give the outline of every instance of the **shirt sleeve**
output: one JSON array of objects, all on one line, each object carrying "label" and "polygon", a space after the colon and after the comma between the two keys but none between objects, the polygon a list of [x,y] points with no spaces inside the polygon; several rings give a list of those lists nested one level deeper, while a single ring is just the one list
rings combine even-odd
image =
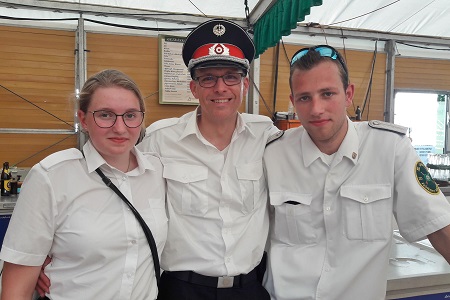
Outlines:
[{"label": "shirt sleeve", "polygon": [[395,151],[394,182],[394,213],[402,236],[410,242],[413,242],[424,238],[428,235],[450,224],[450,204],[442,193],[433,182],[426,168],[415,151],[407,137],[403,137],[398,143]]},{"label": "shirt sleeve", "polygon": [[55,204],[54,197],[51,186],[45,171],[38,164],[31,169],[24,182],[10,221],[4,240],[0,256],[2,260],[17,264],[32,266],[40,266],[44,261],[52,245],[55,227]]}]

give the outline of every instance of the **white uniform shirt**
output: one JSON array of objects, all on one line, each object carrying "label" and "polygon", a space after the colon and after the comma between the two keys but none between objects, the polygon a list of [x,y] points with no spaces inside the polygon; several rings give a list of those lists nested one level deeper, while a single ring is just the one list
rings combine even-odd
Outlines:
[{"label": "white uniform shirt", "polygon": [[147,223],[153,234],[160,255],[165,243],[167,232],[167,219],[165,211],[165,185],[162,175],[162,166],[158,158],[153,155],[140,153],[137,149],[133,150],[137,158],[138,167],[126,174],[109,166],[89,142],[83,148],[86,160],[78,149],[69,149],[50,155],[32,168],[25,180],[8,228],[0,255],[2,260],[17,264],[32,266],[41,266],[47,255],[52,256],[52,263],[44,269],[51,281],[49,298],[57,299],[156,299],[157,289],[152,258],[148,242],[140,225],[126,204],[109,188],[104,184],[95,169],[100,166],[102,170],[137,209]]},{"label": "white uniform shirt", "polygon": [[155,151],[161,156],[164,167],[164,176],[167,181],[167,200],[169,220],[169,229],[167,242],[161,258],[161,265],[164,270],[172,271],[191,270],[204,275],[213,276],[232,276],[249,273],[260,261],[266,242],[268,230],[267,195],[266,181],[263,173],[262,158],[266,142],[269,136],[278,131],[269,118],[257,115],[239,114],[237,126],[229,146],[224,151],[220,151],[200,135],[196,122],[197,110],[178,118],[162,120],[151,125],[147,130],[147,136],[139,146],[147,151]]},{"label": "white uniform shirt", "polygon": [[270,237],[269,261],[265,284],[273,299],[284,300],[325,299],[329,300],[354,299],[376,300],[385,298],[388,263],[393,232],[392,212],[396,217],[401,234],[410,242],[425,238],[429,234],[450,224],[450,205],[441,192],[434,194],[427,192],[416,178],[416,163],[420,160],[407,137],[393,132],[370,128],[367,122],[353,123],[349,121],[349,131],[329,167],[322,159],[322,154],[312,141],[303,127],[288,130],[282,138],[267,147],[264,157],[267,172],[271,203],[274,214]]}]

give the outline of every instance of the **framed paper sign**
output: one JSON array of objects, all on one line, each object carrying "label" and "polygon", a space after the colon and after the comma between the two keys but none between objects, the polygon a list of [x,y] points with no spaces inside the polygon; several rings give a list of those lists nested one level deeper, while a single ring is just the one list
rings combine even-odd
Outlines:
[{"label": "framed paper sign", "polygon": [[159,35],[159,52],[160,56],[159,65],[160,76],[159,85],[159,103],[164,104],[198,105],[198,99],[194,98],[190,90],[189,86],[191,79],[190,75],[182,59],[182,47],[186,37],[163,35]]}]

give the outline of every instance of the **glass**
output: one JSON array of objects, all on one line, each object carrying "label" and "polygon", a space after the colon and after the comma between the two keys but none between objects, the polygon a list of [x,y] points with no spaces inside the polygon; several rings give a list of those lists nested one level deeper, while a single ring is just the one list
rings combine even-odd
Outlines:
[{"label": "glass", "polygon": [[117,114],[111,111],[105,110],[98,110],[96,111],[88,111],[93,114],[93,117],[95,122],[99,127],[104,128],[109,128],[114,125],[116,121],[118,116],[121,116],[125,125],[130,128],[134,128],[138,127],[142,124],[144,117],[144,112],[140,111],[129,111],[122,114]]},{"label": "glass", "polygon": [[227,86],[231,86],[239,84],[244,76],[244,74],[240,73],[230,73],[222,76],[209,75],[201,76],[196,77],[195,80],[199,83],[201,87],[207,88],[214,87],[216,84],[219,78],[222,78],[224,82]]},{"label": "glass", "polygon": [[290,65],[292,66],[297,60],[306,55],[309,51],[313,51],[317,52],[323,57],[328,57],[334,60],[338,60],[346,72],[347,72],[347,67],[338,54],[337,50],[330,46],[326,45],[319,45],[314,47],[306,48],[301,49],[294,54],[291,60]]}]

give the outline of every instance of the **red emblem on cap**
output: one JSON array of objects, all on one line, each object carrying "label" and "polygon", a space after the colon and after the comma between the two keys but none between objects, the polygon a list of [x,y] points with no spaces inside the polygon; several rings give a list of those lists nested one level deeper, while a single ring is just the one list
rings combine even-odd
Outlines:
[{"label": "red emblem on cap", "polygon": [[229,55],[229,48],[228,48],[222,44],[214,44],[209,50],[209,54],[212,55],[216,54],[219,55]]},{"label": "red emblem on cap", "polygon": [[221,55],[222,56],[230,56],[241,59],[245,59],[244,53],[237,47],[233,45],[229,44],[207,44],[198,48],[194,53],[192,57],[192,59],[196,59],[204,57]]},{"label": "red emblem on cap", "polygon": [[220,44],[218,45],[213,49],[215,53],[220,54],[221,54],[225,51],[224,50]]}]

